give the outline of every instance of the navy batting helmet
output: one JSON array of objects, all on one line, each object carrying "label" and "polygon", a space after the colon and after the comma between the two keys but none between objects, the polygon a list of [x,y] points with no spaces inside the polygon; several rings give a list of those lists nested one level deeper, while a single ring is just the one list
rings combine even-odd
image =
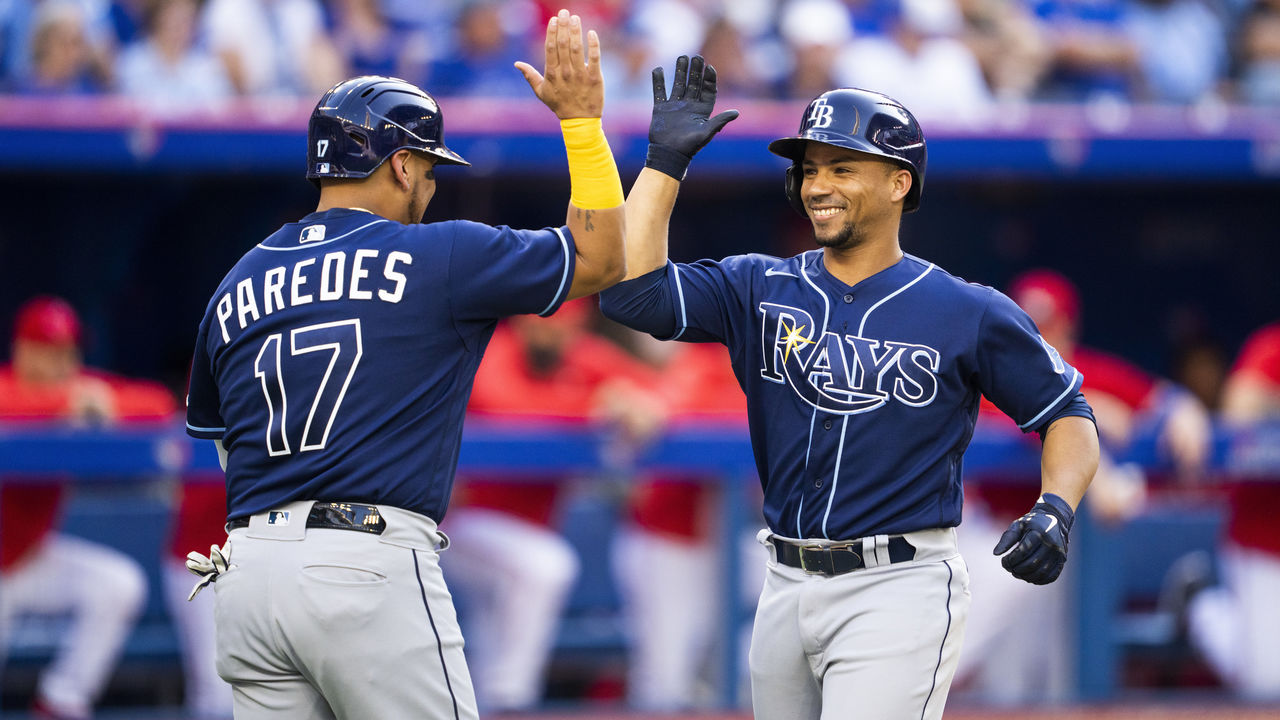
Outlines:
[{"label": "navy batting helmet", "polygon": [[900,103],[880,93],[854,88],[842,88],[823,93],[810,103],[805,111],[797,136],[776,140],[769,145],[769,151],[793,161],[786,174],[786,195],[793,207],[802,214],[806,214],[800,192],[802,176],[800,169],[807,142],[817,142],[875,155],[899,164],[911,172],[913,184],[904,200],[903,212],[912,212],[919,206],[927,160],[926,144],[921,127],[912,114]]},{"label": "navy batting helmet", "polygon": [[319,101],[310,118],[308,129],[308,157],[307,178],[316,181],[322,178],[366,178],[391,155],[401,149],[416,150],[433,156],[438,164],[470,165],[463,158],[444,145],[442,112],[431,95],[414,85],[400,79],[378,76],[361,76],[342,82],[330,89]]}]

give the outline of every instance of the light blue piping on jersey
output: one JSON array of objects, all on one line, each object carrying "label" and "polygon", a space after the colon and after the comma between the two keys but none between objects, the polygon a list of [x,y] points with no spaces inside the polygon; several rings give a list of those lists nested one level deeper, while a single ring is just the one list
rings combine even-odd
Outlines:
[{"label": "light blue piping on jersey", "polygon": [[918,276],[910,282],[880,300],[867,310],[859,326],[858,334],[861,338],[867,320],[870,314],[881,305],[897,295],[903,292],[924,278],[936,265],[930,262],[930,265]]},{"label": "light blue piping on jersey", "polygon": [[[807,254],[802,259],[802,266],[800,275],[824,301],[824,316],[821,331],[818,336],[825,334],[829,322],[830,302],[828,296],[817,287],[809,277],[806,271],[807,267]],[[813,432],[816,421],[817,407],[815,406],[812,411],[808,446],[806,450],[806,460],[805,467],[807,471],[812,446]],[[801,534],[800,521],[800,515],[798,510],[797,517],[797,537],[805,537]],[[801,510],[803,506],[803,494],[804,481],[800,484],[801,492]],[[825,517],[824,519],[824,537],[825,535]]]},{"label": "light blue piping on jersey", "polygon": [[[339,240],[375,224],[389,222],[389,220],[380,218],[338,236],[325,240],[312,243],[302,244],[295,247],[273,247],[260,243],[256,246],[259,248],[272,251],[291,251],[320,246]],[[323,224],[321,223],[311,223],[314,224]]]},{"label": "light blue piping on jersey", "polygon": [[667,340],[676,340],[682,336],[687,327],[687,312],[679,270],[677,265],[673,264],[672,267],[674,274],[680,308],[680,328],[678,332]]},{"label": "light blue piping on jersey", "polygon": [[1065,390],[1038,414],[1033,418],[1027,422],[1018,426],[1022,431],[1034,425],[1059,402],[1068,394],[1077,388],[1077,382],[1082,383],[1082,378],[1078,370],[1073,367],[1073,376],[1066,390]]},{"label": "light blue piping on jersey", "polygon": [[194,426],[189,423],[186,423],[186,427],[191,430],[198,432],[225,432],[227,427],[210,428],[200,427]]},{"label": "light blue piping on jersey", "polygon": [[[816,423],[816,408],[814,408],[811,417],[808,445],[806,452],[805,464],[806,478],[810,459],[813,435]],[[802,538],[801,529],[801,513],[803,506],[804,495],[802,489],[800,500],[800,506],[797,512],[797,531],[796,538]],[[803,488],[803,481],[800,487]]]},{"label": "light blue piping on jersey", "polygon": [[834,471],[832,481],[832,485],[828,500],[827,507],[823,517],[822,529],[823,537],[830,540],[827,530],[827,525],[838,483],[839,474],[842,461],[842,454],[845,441],[847,427],[849,416],[845,415],[843,419],[841,432]]},{"label": "light blue piping on jersey", "polygon": [[[822,528],[823,536],[828,539],[827,526],[829,516],[837,489],[843,449],[849,416],[845,415],[843,420],[840,441],[826,511],[823,518]],[[918,282],[931,272],[935,265],[931,263],[924,271],[914,279],[875,303],[866,311],[859,325],[858,336],[862,336],[866,323],[871,313],[890,299],[900,294]]]},{"label": "light blue piping on jersey", "polygon": [[546,316],[555,306],[565,288],[569,272],[570,262],[568,241],[558,227],[552,229],[560,239],[564,253],[565,264],[560,284],[550,303],[542,312],[538,313],[539,316]]}]

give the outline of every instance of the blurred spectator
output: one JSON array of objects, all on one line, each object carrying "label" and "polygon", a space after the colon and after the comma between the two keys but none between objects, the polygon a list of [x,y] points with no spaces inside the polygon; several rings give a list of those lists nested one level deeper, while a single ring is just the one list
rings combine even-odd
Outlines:
[{"label": "blurred spectator", "polygon": [[[1222,584],[1196,593],[1207,585],[1211,570],[1208,557],[1194,554],[1180,560],[1170,572],[1174,591],[1173,608],[1185,597],[1189,637],[1225,682],[1250,700],[1280,701],[1280,613],[1275,612],[1276,598],[1280,593],[1280,534],[1276,528],[1276,518],[1280,516],[1280,483],[1263,469],[1256,478],[1245,468],[1228,469],[1234,474],[1228,489],[1231,506],[1226,542],[1220,550]],[[1222,418],[1237,434],[1257,433],[1254,445],[1273,448],[1263,453],[1274,461],[1275,434],[1280,416],[1280,322],[1260,329],[1247,339],[1228,378],[1223,397]]]},{"label": "blurred spectator", "polygon": [[325,30],[323,9],[317,0],[209,0],[204,9],[203,20],[211,50],[219,56],[236,91],[248,95],[307,95],[321,93],[346,76],[341,59]]},{"label": "blurred spectator", "polygon": [[770,73],[753,64],[748,40],[742,35],[737,26],[726,17],[720,17],[708,25],[700,53],[717,71],[717,91],[721,98],[764,98],[776,94],[771,85]]},{"label": "blurred spectator", "polygon": [[1049,72],[1038,94],[1043,99],[1063,101],[1094,100],[1101,98],[1130,98],[1139,67],[1139,49],[1124,29],[1126,0],[1029,0],[1032,9],[1041,22],[1051,56]]},{"label": "blurred spectator", "polygon": [[1280,105],[1280,0],[1258,0],[1243,19],[1239,31],[1236,51],[1238,58],[1238,79],[1236,83],[1236,93],[1239,100],[1252,104],[1275,106]]},{"label": "blurred spectator", "polygon": [[[721,625],[717,621],[725,579],[719,567],[723,554],[738,548],[721,549],[714,528],[719,527],[715,495],[706,477],[662,475],[638,482],[631,492],[629,519],[618,533],[614,549],[614,567],[629,627],[628,697],[634,707],[649,711],[677,711],[709,706],[711,699],[704,690],[712,685],[704,672],[710,666],[709,655]],[[641,353],[661,376],[660,389],[676,422],[727,426],[747,436],[746,399],[733,373],[725,347],[718,344],[672,343],[635,333]],[[743,562],[744,570],[754,577],[743,585],[750,586],[750,603],[755,601],[763,584],[763,563]],[[758,520],[743,543],[755,561],[761,551],[754,537]]]},{"label": "blurred spectator", "polygon": [[790,51],[792,66],[783,86],[788,97],[807,100],[840,85],[834,72],[836,59],[853,37],[853,27],[847,10],[838,0],[793,0],[783,7],[779,25],[780,33]]},{"label": "blurred spectator", "polygon": [[382,13],[378,0],[336,0],[332,5],[336,20],[334,38],[337,49],[344,59],[350,75],[379,75],[395,77],[407,77],[413,74],[414,56],[406,45],[406,33],[394,30]]},{"label": "blurred spectator", "polygon": [[959,37],[964,28],[964,18],[952,0],[902,0],[900,13],[892,21],[889,35],[859,35],[839,57],[835,74],[838,85],[871,89],[888,95],[910,107],[919,119],[941,118],[960,123],[982,118],[993,100],[977,57]]},{"label": "blurred spectator", "polygon": [[17,78],[16,89],[22,93],[44,95],[70,95],[95,93],[104,90],[111,76],[110,59],[99,54],[89,45],[86,35],[86,21],[84,13],[78,4],[65,0],[46,0],[35,9],[30,42],[30,65],[26,74]]},{"label": "blurred spectator", "polygon": [[[36,709],[44,717],[73,719],[90,717],[92,705],[108,680],[119,653],[145,600],[146,579],[138,563],[114,549],[54,531],[64,488],[54,479],[33,482],[9,477],[0,488],[0,654],[7,646],[9,631],[24,614],[71,614],[70,628],[51,665],[41,675],[35,694]],[[128,380],[81,366],[79,319],[69,304],[57,298],[38,297],[25,304],[16,316],[11,365],[0,367],[0,420],[7,422],[54,422],[78,424],[171,418],[175,408],[169,392],[154,383]]]},{"label": "blurred spectator", "polygon": [[507,9],[493,0],[482,0],[465,5],[459,17],[455,33],[456,47],[454,52],[438,58],[428,66],[426,81],[420,84],[435,94],[492,97],[526,97],[530,89],[523,77],[513,66],[515,61],[526,59],[530,29],[528,25],[511,29]]},{"label": "blurred spectator", "polygon": [[1228,367],[1228,360],[1221,346],[1214,340],[1204,337],[1183,341],[1175,351],[1172,376],[1175,381],[1190,392],[1210,411],[1216,411],[1220,408],[1222,391],[1225,383]]},{"label": "blurred spectator", "polygon": [[[107,2],[100,0],[0,0],[0,75],[7,77],[11,88],[20,89],[30,86],[35,75],[37,38],[42,42],[41,55],[54,51],[55,56],[45,60],[51,65],[68,64],[69,57],[83,52],[83,59],[76,59],[84,64],[85,86],[62,90],[63,83],[55,83],[51,89],[34,88],[32,92],[52,93],[69,92],[93,92],[108,89],[112,83],[114,52],[117,44]],[[77,40],[81,47],[74,47]]]},{"label": "blurred spectator", "polygon": [[[463,622],[469,627],[467,652],[481,709],[487,714],[530,709],[542,698],[545,672],[567,595],[578,575],[579,560],[571,545],[552,528],[562,483],[569,479],[557,476],[515,479],[469,475],[462,478],[443,527],[452,539],[451,551],[443,555],[444,570],[465,596]],[[469,407],[472,417],[519,418],[528,422],[623,422],[630,437],[648,436],[658,427],[658,402],[648,399],[634,378],[647,380],[644,369],[613,345],[588,333],[586,325],[591,301],[580,300],[563,305],[553,317],[518,316],[497,327],[477,374]]]},{"label": "blurred spectator", "polygon": [[1081,306],[1078,291],[1070,280],[1052,270],[1034,270],[1017,277],[1011,286],[1010,295],[1035,321],[1045,341],[1058,350],[1064,359],[1084,375],[1084,392],[1095,412],[1103,444],[1115,451],[1125,449],[1140,429],[1153,425],[1164,460],[1171,462],[1179,474],[1196,478],[1201,474],[1208,459],[1212,428],[1205,407],[1185,390],[1166,381],[1158,380],[1123,359],[1079,344]]},{"label": "blurred spectator", "polygon": [[[690,54],[704,42],[708,19],[696,0],[639,0],[632,12],[628,28],[643,44],[649,54],[645,62],[650,68],[670,62],[672,58]],[[668,76],[668,90],[671,81]]]},{"label": "blurred spectator", "polygon": [[130,45],[122,52],[119,63],[119,82],[121,92],[144,102],[151,110],[165,114],[199,111],[232,94],[232,88],[223,66],[215,56],[194,44],[198,11],[197,0],[153,0],[147,7],[143,21],[145,35],[143,39]]},{"label": "blurred spectator", "polygon": [[[1071,579],[1045,587],[1030,586],[1009,576],[990,553],[1004,529],[1033,501],[1038,491],[1036,482],[1001,484],[989,478],[965,477],[966,513],[958,532],[962,554],[969,558],[972,593],[983,600],[971,610],[958,678],[962,685],[978,693],[983,701],[1007,705],[1066,700],[1074,660],[1066,633],[1074,573],[1063,576]],[[1079,345],[1081,306],[1077,287],[1058,272],[1040,269],[1024,273],[1012,281],[1009,294],[1035,322],[1046,344],[1083,375],[1082,390],[1093,409],[1103,446],[1103,458],[1085,501],[1090,511],[1103,522],[1119,522],[1141,512],[1145,499],[1145,480],[1135,466],[1115,464],[1113,458],[1124,451],[1142,428],[1153,428],[1165,460],[1170,461],[1181,479],[1202,478],[1210,451],[1211,427],[1206,409],[1192,395],[1166,381],[1157,380],[1121,358]],[[979,425],[982,432],[1019,434],[1017,429],[984,400]]]},{"label": "blurred spectator", "polygon": [[1051,55],[1043,33],[1024,3],[1017,0],[959,0],[958,5],[965,20],[967,30],[964,36],[983,69],[987,83],[994,95],[1001,99],[1024,100],[1032,96],[1047,70]]},{"label": "blurred spectator", "polygon": [[1227,52],[1225,30],[1219,17],[1200,0],[1134,0],[1129,7],[1126,28],[1137,50],[1137,58],[1142,80],[1140,99],[1159,102],[1194,103],[1216,91],[1219,80],[1226,69]]}]

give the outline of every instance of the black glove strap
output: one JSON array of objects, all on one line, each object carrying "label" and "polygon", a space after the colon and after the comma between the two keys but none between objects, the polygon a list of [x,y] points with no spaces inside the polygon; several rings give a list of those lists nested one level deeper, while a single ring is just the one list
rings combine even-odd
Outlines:
[{"label": "black glove strap", "polygon": [[683,181],[692,158],[664,146],[651,143],[648,147],[645,166],[652,168],[670,176],[678,181]]},{"label": "black glove strap", "polygon": [[1046,505],[1054,514],[1058,516],[1060,521],[1067,530],[1070,530],[1074,520],[1074,512],[1068,503],[1064,499],[1053,493],[1045,493],[1041,496],[1040,503]]}]

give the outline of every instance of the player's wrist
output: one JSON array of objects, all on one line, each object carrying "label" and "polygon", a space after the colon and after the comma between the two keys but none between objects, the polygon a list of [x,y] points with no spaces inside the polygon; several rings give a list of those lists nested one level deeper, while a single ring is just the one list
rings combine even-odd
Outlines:
[{"label": "player's wrist", "polygon": [[645,163],[646,167],[652,168],[669,176],[679,181],[683,181],[687,173],[692,157],[666,146],[651,142],[648,147]]},{"label": "player's wrist", "polygon": [[571,184],[571,204],[583,209],[606,209],[623,205],[625,198],[615,160],[603,131],[601,118],[597,117],[561,119],[560,123],[567,153]]},{"label": "player's wrist", "polygon": [[1068,502],[1061,497],[1053,493],[1043,493],[1038,500],[1037,505],[1043,505],[1046,511],[1056,515],[1065,528],[1069,530],[1074,520],[1074,511]]}]

